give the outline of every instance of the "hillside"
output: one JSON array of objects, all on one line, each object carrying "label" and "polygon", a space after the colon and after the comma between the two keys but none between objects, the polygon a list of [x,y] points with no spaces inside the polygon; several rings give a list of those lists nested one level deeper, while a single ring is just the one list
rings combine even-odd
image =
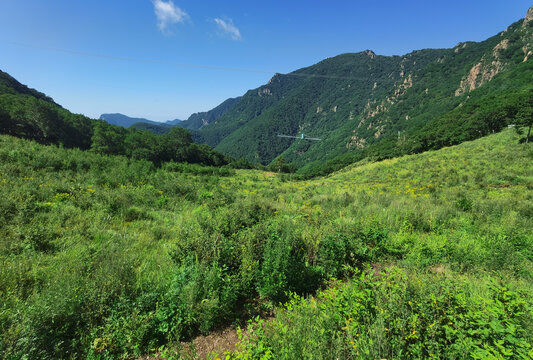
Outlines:
[{"label": "hillside", "polygon": [[92,132],[91,120],[83,115],[73,114],[56,103],[46,95],[22,84],[5,72],[0,71],[0,133],[33,139],[43,143],[60,143],[67,147],[78,147],[86,150],[90,147]]},{"label": "hillside", "polygon": [[25,85],[22,84],[7,73],[0,70],[0,94],[20,94],[29,95],[35,98],[43,100],[50,103],[54,103],[53,99],[42,93],[34,89],[29,88]]},{"label": "hillside", "polygon": [[[368,234],[355,231],[355,239],[342,231],[335,236],[336,243],[330,245],[331,256],[341,259],[344,251],[355,259],[355,263],[372,262],[367,267],[359,265],[354,275],[346,281],[333,281],[314,297],[291,296],[290,302],[276,309],[275,316],[268,320],[250,323],[240,350],[230,354],[229,358],[250,359],[268,355],[274,358],[361,358],[365,359],[384,358],[531,358],[531,339],[517,340],[531,330],[533,312],[531,312],[533,229],[530,205],[512,200],[522,196],[531,201],[533,179],[528,163],[533,153],[532,145],[511,145],[516,135],[507,130],[501,133],[450,148],[368,164],[356,164],[314,184],[314,191],[305,186],[308,205],[302,208],[325,215],[324,200],[336,198],[330,194],[332,185],[338,199],[345,199],[348,209],[339,209],[336,225],[347,230],[360,227],[361,223],[372,224]],[[516,265],[517,255],[529,263]]]},{"label": "hillside", "polygon": [[201,112],[192,114],[188,119],[175,125],[191,130],[198,130],[203,127],[211,123],[214,123],[217,119],[223,115],[232,107],[240,101],[241,97],[235,98],[230,98],[226,100],[216,107],[206,112]]},{"label": "hillside", "polygon": [[[533,180],[529,164],[533,153],[532,144],[521,144],[514,130],[509,130],[454,147],[373,163],[360,163],[325,178],[295,182],[286,176],[251,170],[236,170],[170,163],[158,169],[149,162],[42,145],[4,135],[0,137],[0,213],[0,351],[8,358],[134,358],[154,351],[169,357],[183,340],[260,315],[275,319],[253,323],[243,343],[241,359],[272,353],[272,357],[350,358],[358,351],[361,358],[462,358],[479,356],[527,358],[532,342],[533,256]],[[278,304],[292,298],[285,307]]]},{"label": "hillside", "polygon": [[[5,72],[0,72],[0,133],[33,140],[43,144],[53,144],[71,148],[76,148],[106,155],[120,155],[139,160],[146,160],[158,166],[168,162],[184,162],[198,164],[222,166],[233,160],[226,157],[207,146],[193,143],[192,134],[186,129],[159,123],[133,123],[129,129],[120,126],[112,125],[103,120],[94,120],[82,115],[74,114],[57,104],[49,97],[20,83]],[[123,123],[131,119],[115,113],[111,118]]]},{"label": "hillside", "polygon": [[[281,155],[304,172],[312,167],[321,166],[327,161],[347,163],[369,155],[382,158],[423,151],[473,139],[501,129],[515,121],[520,111],[533,95],[533,34],[532,7],[524,20],[517,21],[504,31],[482,42],[464,42],[451,49],[430,49],[415,51],[406,55],[389,57],[377,55],[368,50],[354,54],[343,54],[288,74],[277,74],[265,85],[247,92],[240,101],[216,121],[201,128],[196,138],[226,154],[266,164]],[[311,137],[320,137],[324,141],[314,142],[278,138],[276,134],[297,135],[303,132]],[[466,109],[469,114],[460,120],[453,120]],[[490,110],[482,105],[491,103]]]}]

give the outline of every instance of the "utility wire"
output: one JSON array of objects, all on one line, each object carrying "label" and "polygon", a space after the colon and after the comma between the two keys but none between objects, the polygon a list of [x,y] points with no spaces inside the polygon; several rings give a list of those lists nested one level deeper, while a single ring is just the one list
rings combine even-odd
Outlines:
[{"label": "utility wire", "polygon": [[87,57],[97,58],[120,61],[171,66],[214,70],[250,73],[272,74],[277,75],[297,77],[310,78],[335,79],[340,80],[367,80],[366,78],[356,77],[346,77],[331,75],[315,74],[298,72],[287,73],[285,74],[270,70],[233,67],[228,67],[213,65],[196,64],[167,61],[129,57],[117,56],[96,53],[83,51],[64,49],[24,43],[9,41],[8,44],[29,48],[75,55]]},{"label": "utility wire", "polygon": [[150,63],[154,64],[174,66],[195,68],[230,71],[261,73],[270,74],[274,73],[273,71],[239,68],[227,67],[211,65],[194,64],[165,61],[150,59],[145,59],[129,57],[115,56],[96,53],[82,51],[63,49],[38,45],[33,45],[9,41],[10,44],[25,47],[50,51],[83,56],[88,57],[99,58],[122,61],[142,63]]}]

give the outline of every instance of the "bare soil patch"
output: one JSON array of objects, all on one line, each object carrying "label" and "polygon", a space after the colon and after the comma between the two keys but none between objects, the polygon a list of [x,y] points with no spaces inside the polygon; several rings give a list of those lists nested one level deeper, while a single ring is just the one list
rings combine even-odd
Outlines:
[{"label": "bare soil patch", "polygon": [[189,356],[194,359],[206,359],[207,355],[212,352],[222,354],[226,351],[232,351],[236,350],[236,345],[239,341],[236,329],[230,327],[223,329],[204,336],[202,335],[197,337],[191,342],[185,342],[181,343],[182,349],[182,355]]}]

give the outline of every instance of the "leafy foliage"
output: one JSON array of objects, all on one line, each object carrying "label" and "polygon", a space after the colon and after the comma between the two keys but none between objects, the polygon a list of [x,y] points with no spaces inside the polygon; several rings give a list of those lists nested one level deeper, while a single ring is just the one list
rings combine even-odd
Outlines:
[{"label": "leafy foliage", "polygon": [[[311,356],[321,358],[360,356],[365,357],[527,357],[532,342],[531,309],[533,269],[532,178],[527,164],[531,156],[531,144],[520,144],[514,131],[510,130],[451,148],[379,162],[354,165],[329,177],[305,181],[292,180],[292,175],[170,162],[157,167],[150,161],[51,146],[7,136],[0,138],[0,252],[0,350],[6,358],[137,358],[165,345],[168,350],[178,347],[180,341],[274,311],[275,321],[251,325],[254,330],[243,342],[243,351],[229,356],[252,357],[270,353],[274,358]],[[183,129],[165,141],[171,144],[190,141]],[[123,130],[128,137],[133,134],[156,135]]]},{"label": "leafy foliage", "polygon": [[295,295],[277,312],[275,321],[251,323],[248,331],[249,335],[243,339],[243,351],[231,354],[226,358],[241,359],[276,358],[281,359],[314,358],[321,359],[340,358],[346,359],[359,358],[365,359],[386,358],[404,359],[421,358],[471,358],[475,359],[496,358],[526,359],[532,356],[530,336],[527,332],[532,319],[531,305],[524,295],[498,282],[485,278],[481,284],[424,274],[409,276],[403,271],[392,268],[377,274],[367,271],[345,284],[333,283],[330,288],[319,293],[316,298],[305,298]]}]

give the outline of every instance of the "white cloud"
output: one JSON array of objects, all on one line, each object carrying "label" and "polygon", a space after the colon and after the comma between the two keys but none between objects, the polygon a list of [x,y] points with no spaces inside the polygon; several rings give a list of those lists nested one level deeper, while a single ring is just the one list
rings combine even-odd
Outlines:
[{"label": "white cloud", "polygon": [[169,27],[174,24],[178,23],[182,23],[189,18],[187,13],[174,4],[172,0],[165,1],[163,0],[153,0],[155,14],[157,18],[157,25],[160,31],[164,33],[169,33]]},{"label": "white cloud", "polygon": [[238,28],[234,25],[232,20],[230,18],[226,21],[222,19],[218,18],[213,19],[217,25],[219,29],[224,35],[228,35],[229,36],[234,40],[242,40],[242,37],[240,32]]}]

